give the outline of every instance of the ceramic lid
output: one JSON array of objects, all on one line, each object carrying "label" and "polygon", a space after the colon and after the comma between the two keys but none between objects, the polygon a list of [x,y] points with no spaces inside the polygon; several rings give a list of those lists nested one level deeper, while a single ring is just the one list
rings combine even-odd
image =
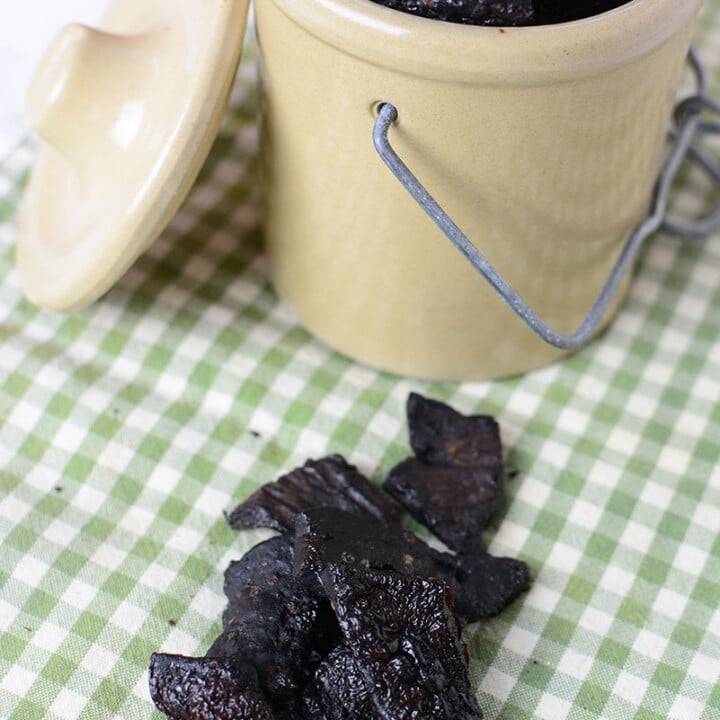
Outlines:
[{"label": "ceramic lid", "polygon": [[249,0],[115,0],[99,31],[75,24],[65,28],[50,46],[31,83],[28,98],[28,119],[42,140],[21,209],[17,250],[17,261],[24,292],[30,301],[46,309],[67,310],[90,303],[110,288],[159,235],[176,212],[196,178],[222,122],[243,43]]}]

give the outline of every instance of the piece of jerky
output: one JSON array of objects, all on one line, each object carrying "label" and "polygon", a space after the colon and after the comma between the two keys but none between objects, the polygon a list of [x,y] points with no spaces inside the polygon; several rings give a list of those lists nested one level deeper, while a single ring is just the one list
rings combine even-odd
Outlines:
[{"label": "piece of jerky", "polygon": [[315,681],[306,687],[304,695],[304,709],[309,717],[315,720],[376,720],[377,716],[371,694],[358,663],[349,647],[341,644],[331,652],[318,668],[315,675]]},{"label": "piece of jerky", "polygon": [[526,25],[534,23],[532,0],[373,0],[388,7],[422,17],[456,23],[498,26]]},{"label": "piece of jerky", "polygon": [[591,16],[602,13],[620,6],[630,1],[628,0],[532,0],[536,24],[550,24],[570,21]]},{"label": "piece of jerky", "polygon": [[482,551],[469,555],[453,555],[432,548],[411,532],[396,526],[388,526],[368,518],[363,519],[335,508],[314,508],[298,516],[296,522],[294,573],[314,593],[323,593],[322,577],[326,568],[331,565],[389,570],[404,574],[439,578],[449,586],[454,600],[453,610],[463,623],[467,624],[496,614],[529,587],[530,577],[529,569],[525,563],[509,558],[496,558]]},{"label": "piece of jerky", "polygon": [[484,468],[501,476],[503,466],[502,447],[498,423],[491,415],[463,415],[448,405],[440,401],[426,398],[416,393],[410,393],[406,405],[410,444],[417,458],[423,463],[438,466]]},{"label": "piece of jerky", "polygon": [[334,507],[319,507],[309,509],[295,517],[295,558],[293,571],[296,577],[313,592],[323,593],[321,575],[329,564],[341,564],[379,569],[390,569],[407,574],[414,572],[417,565],[422,564],[424,568],[432,564],[427,560],[418,562],[413,553],[416,549],[412,540],[415,536],[396,525],[387,525],[372,518],[364,518]]},{"label": "piece of jerky", "polygon": [[419,521],[452,549],[459,552],[478,547],[482,542],[482,534],[498,511],[502,501],[502,487],[500,473],[480,467],[452,467],[430,466],[412,457],[400,463],[391,470],[384,483],[384,488]]},{"label": "piece of jerky", "polygon": [[257,668],[260,685],[275,709],[291,717],[296,714],[301,690],[322,658],[339,640],[337,623],[327,601],[311,593],[293,578],[294,545],[288,536],[278,536],[258,544],[246,553],[241,560],[232,562],[225,573],[225,592],[229,603],[223,615],[223,631],[208,650],[207,656],[227,658],[245,658]]},{"label": "piece of jerky", "polygon": [[528,590],[531,583],[530,570],[526,563],[513,558],[493,556],[485,552],[458,556],[456,562],[456,586],[460,588],[455,599],[455,613],[462,618],[472,618],[476,620],[492,617],[498,614],[524,592]]},{"label": "piece of jerky", "polygon": [[364,681],[375,712],[361,718],[422,718],[426,720],[481,720],[482,714],[471,692],[467,671],[467,651],[460,639],[460,626],[449,607],[449,589],[443,581],[342,565],[329,565],[324,574],[324,586],[337,616],[346,647],[354,658],[359,688]]},{"label": "piece of jerky", "polygon": [[394,500],[374,485],[340,455],[331,455],[319,460],[310,460],[301,467],[260,488],[232,511],[227,520],[234,529],[266,527],[282,532],[291,532],[293,528],[293,518],[307,508],[326,505],[336,506],[348,511],[363,515],[369,515],[387,523],[396,522],[400,517],[401,509]]},{"label": "piece of jerky", "polygon": [[251,664],[228,659],[208,658],[194,658],[158,653],[154,653],[151,657],[149,672],[149,687],[151,697],[157,708],[172,720],[274,720],[274,715],[259,686],[257,676]]}]

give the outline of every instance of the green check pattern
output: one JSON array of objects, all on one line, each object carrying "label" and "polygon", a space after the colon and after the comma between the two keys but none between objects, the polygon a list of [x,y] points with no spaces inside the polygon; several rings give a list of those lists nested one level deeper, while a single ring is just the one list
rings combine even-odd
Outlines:
[{"label": "green check pattern", "polygon": [[[256,89],[253,43],[250,37],[226,121],[195,188],[166,232],[107,295],[85,310],[66,315],[42,312],[23,300],[13,260],[17,209],[35,150],[30,139],[0,163],[0,716],[9,720],[80,720],[157,718],[148,695],[146,669],[153,650],[202,655],[220,629],[223,568],[266,534],[233,532],[222,514],[257,487],[310,458],[338,451],[376,481],[408,452],[403,403],[411,389],[447,401],[464,412],[490,412],[500,419],[511,477],[503,520],[489,537],[493,553],[521,557],[533,567],[534,589],[496,620],[467,628],[472,682],[487,718],[499,720],[718,720],[720,716],[720,235],[693,244],[658,236],[648,245],[624,308],[604,336],[563,362],[516,379],[483,383],[428,383],[385,375],[332,352],[303,329],[268,284],[256,183]],[[698,28],[696,45],[720,90],[720,0],[706,3]],[[688,170],[674,199],[674,207],[693,214],[710,191],[701,175]]]}]

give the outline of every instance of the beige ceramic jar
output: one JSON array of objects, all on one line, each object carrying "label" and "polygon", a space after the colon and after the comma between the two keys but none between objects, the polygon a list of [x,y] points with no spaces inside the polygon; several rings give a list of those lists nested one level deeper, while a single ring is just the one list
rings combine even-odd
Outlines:
[{"label": "beige ceramic jar", "polygon": [[264,169],[268,250],[275,286],[310,330],[332,346],[357,359],[397,373],[440,379],[488,379],[527,371],[555,360],[561,353],[536,337],[501,301],[407,194],[376,154],[371,135],[378,102],[391,102],[400,115],[390,134],[398,153],[466,234],[540,315],[560,332],[571,332],[585,316],[627,236],[647,212],[662,154],[673,98],[701,0],[638,0],[593,18],[553,26],[505,29],[464,26],[416,18],[364,0],[256,0],[255,10],[262,61],[263,117],[261,160]]}]

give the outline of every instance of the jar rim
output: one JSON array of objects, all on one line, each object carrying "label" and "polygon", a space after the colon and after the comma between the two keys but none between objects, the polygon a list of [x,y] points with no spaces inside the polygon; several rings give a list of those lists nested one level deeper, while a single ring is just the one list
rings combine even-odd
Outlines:
[{"label": "jar rim", "polygon": [[547,25],[502,28],[459,24],[417,17],[368,0],[271,0],[295,23],[321,40],[366,62],[412,75],[464,83],[482,82],[493,85],[538,84],[568,80],[595,74],[645,55],[687,27],[702,6],[702,0],[634,0],[606,12],[570,22]]}]

